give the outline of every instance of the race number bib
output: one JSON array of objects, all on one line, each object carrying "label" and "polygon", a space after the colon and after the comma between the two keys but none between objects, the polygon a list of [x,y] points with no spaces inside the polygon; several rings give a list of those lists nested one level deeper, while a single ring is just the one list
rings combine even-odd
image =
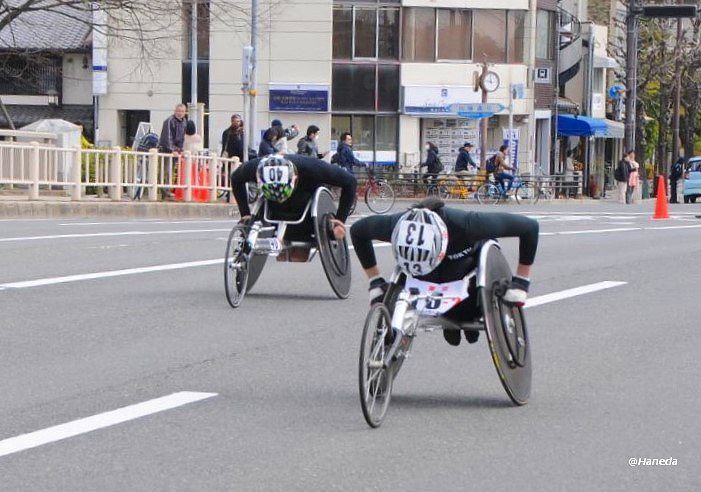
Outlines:
[{"label": "race number bib", "polygon": [[289,166],[266,166],[263,170],[263,181],[266,183],[289,183]]},{"label": "race number bib", "polygon": [[430,245],[434,242],[435,236],[433,229],[428,224],[411,221],[401,221],[397,241],[398,245],[413,248],[429,249]]},{"label": "race number bib", "polygon": [[405,286],[406,289],[414,288],[419,290],[420,294],[425,295],[431,294],[434,297],[430,299],[422,299],[418,301],[417,309],[422,315],[433,316],[439,316],[447,312],[461,302],[468,298],[469,278],[451,282],[438,284],[429,282],[421,281],[414,278],[407,278]]}]

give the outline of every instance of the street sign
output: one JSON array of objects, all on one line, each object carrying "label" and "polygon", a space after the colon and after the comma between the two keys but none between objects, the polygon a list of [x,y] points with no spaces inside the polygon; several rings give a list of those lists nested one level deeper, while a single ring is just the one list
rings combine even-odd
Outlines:
[{"label": "street sign", "polygon": [[535,83],[540,84],[550,84],[552,79],[551,76],[551,67],[537,67],[535,70]]},{"label": "street sign", "polygon": [[254,50],[252,46],[246,46],[243,48],[242,65],[242,83],[245,87],[251,83],[251,75],[253,67],[252,63],[253,53]]},{"label": "street sign", "polygon": [[518,84],[513,84],[511,85],[512,93],[512,99],[517,100],[526,98],[525,97],[525,84],[520,83]]},{"label": "street sign", "polygon": [[459,116],[464,118],[475,119],[479,119],[491,117],[491,116],[504,110],[506,106],[496,103],[474,103],[472,104],[454,104],[450,106],[450,110]]}]

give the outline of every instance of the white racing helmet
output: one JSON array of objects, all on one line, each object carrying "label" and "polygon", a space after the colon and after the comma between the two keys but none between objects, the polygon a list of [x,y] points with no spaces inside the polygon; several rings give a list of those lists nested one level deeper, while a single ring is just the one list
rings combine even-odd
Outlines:
[{"label": "white racing helmet", "polygon": [[258,165],[257,172],[257,181],[263,195],[267,200],[280,203],[288,199],[293,193],[297,180],[297,175],[295,166],[291,161],[282,156],[277,155],[273,155],[262,159]]},{"label": "white racing helmet", "polygon": [[431,272],[441,263],[445,256],[448,244],[448,233],[446,225],[438,213],[425,208],[413,208],[407,212],[400,218],[393,231],[391,240],[394,257],[400,267],[409,275],[415,277],[425,276]]}]

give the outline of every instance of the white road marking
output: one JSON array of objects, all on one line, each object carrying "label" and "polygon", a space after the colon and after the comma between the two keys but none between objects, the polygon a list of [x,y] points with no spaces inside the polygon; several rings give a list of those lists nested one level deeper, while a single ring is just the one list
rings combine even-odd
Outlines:
[{"label": "white road marking", "polygon": [[140,224],[186,224],[209,223],[230,223],[232,224],[236,221],[232,218],[227,220],[183,220],[175,221],[156,220],[130,221],[96,222],[85,222],[63,223],[57,224],[60,226],[84,226],[107,225],[128,225],[137,223]]},{"label": "white road marking", "polygon": [[[10,289],[20,289],[90,280],[156,272],[163,271],[167,271],[221,264],[225,261],[222,257],[218,259],[204,260],[144,267],[80,274],[24,281],[13,282],[0,284],[0,291]],[[381,243],[373,245],[376,247],[390,247],[391,243]],[[349,250],[353,250],[354,246],[349,246]]]},{"label": "white road marking", "polygon": [[623,232],[641,230],[645,228],[635,227],[630,228],[622,228],[600,229],[576,230],[567,231],[545,232],[539,234],[542,236],[567,235],[590,234],[606,233],[617,232]]},{"label": "white road marking", "polygon": [[18,289],[81,281],[138,274],[181,269],[206,266],[223,263],[224,258],[217,259],[187,262],[126,269],[99,272],[41,279],[0,284],[0,290],[9,289]]},{"label": "white road marking", "polygon": [[525,307],[528,308],[534,307],[574,297],[612,288],[628,284],[627,282],[619,281],[603,281],[596,283],[587,285],[552,293],[535,297],[528,300]]},{"label": "white road marking", "polygon": [[650,227],[644,229],[649,230],[664,230],[685,229],[690,229],[701,228],[701,224],[697,225],[693,225],[675,226]]},{"label": "white road marking", "polygon": [[95,415],[10,438],[0,441],[0,457],[30,449],[83,434],[182,406],[188,404],[214,397],[218,393],[190,392],[185,391],[127,406]]},{"label": "white road marking", "polygon": [[57,239],[76,238],[104,237],[117,236],[136,236],[162,234],[185,234],[194,233],[217,232],[229,232],[230,228],[224,229],[191,229],[175,230],[153,231],[133,231],[111,232],[96,233],[55,235],[37,236],[20,237],[0,238],[0,242],[18,242]]}]

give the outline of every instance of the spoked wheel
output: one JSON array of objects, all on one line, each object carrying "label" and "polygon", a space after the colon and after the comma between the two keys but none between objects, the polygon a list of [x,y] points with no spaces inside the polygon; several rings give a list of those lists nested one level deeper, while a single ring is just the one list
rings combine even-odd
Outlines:
[{"label": "spoked wheel", "polygon": [[391,185],[385,180],[380,179],[375,181],[375,183],[367,187],[365,193],[365,202],[369,209],[376,214],[380,214],[388,212],[393,206],[395,202],[395,192]]},{"label": "spoked wheel", "polygon": [[532,182],[524,182],[518,188],[515,192],[517,204],[525,203],[536,204],[540,197],[540,192],[537,187],[536,188]]},{"label": "spoked wheel", "polygon": [[501,194],[499,188],[495,185],[491,183],[485,183],[478,188],[477,193],[477,199],[480,204],[497,204],[501,199]]},{"label": "spoked wheel", "polygon": [[226,250],[224,269],[225,290],[228,301],[232,308],[237,308],[242,301],[246,293],[249,273],[249,255],[245,250],[249,227],[239,224],[232,229],[229,237]]},{"label": "spoked wheel", "polygon": [[389,347],[386,343],[387,335],[391,328],[390,314],[384,304],[376,304],[371,307],[366,319],[361,342],[359,361],[359,390],[361,406],[366,422],[373,428],[379,427],[383,421],[390,403],[393,378],[393,372],[391,367],[384,367],[384,360],[385,354]]},{"label": "spoked wheel", "polygon": [[480,256],[480,268],[485,268],[484,285],[480,289],[480,302],[482,307],[488,342],[493,362],[502,384],[511,400],[517,405],[525,405],[530,395],[532,378],[531,353],[524,314],[521,308],[510,306],[503,302],[502,297],[511,281],[511,272],[508,264],[497,245],[493,243],[486,245]]},{"label": "spoked wheel", "polygon": [[314,231],[323,268],[331,287],[338,298],[345,299],[349,295],[351,283],[351,267],[350,256],[347,239],[337,240],[334,236],[331,222],[335,216],[336,207],[330,192],[321,187],[317,192],[315,208],[312,212],[314,223]]}]

